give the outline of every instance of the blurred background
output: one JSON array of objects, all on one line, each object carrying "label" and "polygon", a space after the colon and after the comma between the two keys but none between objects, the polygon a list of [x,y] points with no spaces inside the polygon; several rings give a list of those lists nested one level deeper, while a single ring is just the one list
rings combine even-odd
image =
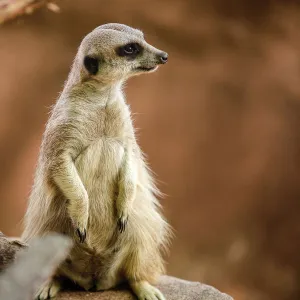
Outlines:
[{"label": "blurred background", "polygon": [[57,2],[61,12],[55,13],[44,7],[30,16],[19,18],[1,26],[0,32],[0,230],[9,235],[20,235],[22,231],[22,220],[31,186],[42,135],[50,109],[62,88],[78,46],[85,35],[100,24],[111,22],[123,23],[144,30],[147,41],[170,54],[169,63],[153,74],[131,79],[126,86],[127,99],[135,115],[135,122],[141,147],[148,155],[150,164],[157,176],[159,188],[167,195],[162,201],[167,218],[175,230],[175,236],[168,259],[168,273],[188,280],[199,281],[210,284],[240,300],[295,300],[300,299],[300,57],[300,0],[151,0],[65,0]]}]

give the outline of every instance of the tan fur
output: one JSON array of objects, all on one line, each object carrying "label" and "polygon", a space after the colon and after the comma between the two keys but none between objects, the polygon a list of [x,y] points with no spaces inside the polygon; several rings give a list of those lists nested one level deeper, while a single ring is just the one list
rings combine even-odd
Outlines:
[{"label": "tan fur", "polygon": [[[160,63],[158,59],[163,52],[146,43],[140,31],[121,24],[106,24],[97,28],[85,37],[81,44],[63,91],[53,109],[44,134],[34,182],[25,219],[25,229],[22,238],[27,241],[36,236],[44,235],[51,231],[63,233],[69,236],[75,241],[75,245],[69,257],[60,267],[57,274],[69,277],[87,290],[96,284],[98,290],[112,288],[126,279],[140,299],[164,299],[160,292],[147,282],[153,282],[165,270],[161,251],[167,247],[170,234],[169,226],[160,214],[160,207],[156,197],[158,191],[136,140],[129,107],[125,102],[121,87],[124,81],[130,77],[145,72],[136,70],[137,67],[155,68]],[[133,42],[139,43],[145,49],[134,59],[127,59],[116,54],[116,49],[121,46]],[[86,55],[99,58],[99,72],[92,76],[83,65],[83,60]],[[43,295],[48,293],[43,292],[39,299],[47,299]],[[80,243],[76,231],[84,242]]]}]

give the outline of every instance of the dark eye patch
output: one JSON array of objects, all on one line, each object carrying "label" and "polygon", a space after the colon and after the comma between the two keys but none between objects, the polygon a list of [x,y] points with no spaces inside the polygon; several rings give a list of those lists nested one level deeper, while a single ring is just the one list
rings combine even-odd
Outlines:
[{"label": "dark eye patch", "polygon": [[118,55],[121,57],[126,57],[129,59],[133,59],[137,57],[142,51],[143,50],[141,46],[137,43],[130,43],[123,46],[117,48],[116,51],[117,55]]},{"label": "dark eye patch", "polygon": [[98,59],[93,57],[87,56],[85,56],[84,59],[84,65],[88,72],[92,75],[96,75],[99,69],[99,63]]}]

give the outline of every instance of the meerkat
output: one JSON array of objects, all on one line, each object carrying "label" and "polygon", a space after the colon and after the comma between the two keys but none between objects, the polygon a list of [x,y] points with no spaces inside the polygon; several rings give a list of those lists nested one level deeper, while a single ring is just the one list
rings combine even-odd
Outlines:
[{"label": "meerkat", "polygon": [[163,251],[167,248],[171,232],[168,224],[163,217],[157,197],[159,193],[141,150],[137,143],[129,106],[126,103],[122,89],[123,83],[132,76],[155,71],[159,65],[167,62],[168,54],[146,43],[142,31],[124,25],[112,23],[97,27],[83,39],[62,92],[53,109],[44,133],[34,181],[25,218],[25,229],[22,237],[25,242],[36,236],[42,236],[52,231],[65,234],[71,237],[75,243],[68,258],[61,264],[55,275],[39,293],[38,299],[47,299],[55,296],[61,288],[60,277],[67,277],[85,289],[107,290],[127,281],[132,290],[140,300],[164,300],[162,293],[152,285],[160,274],[164,271]]}]

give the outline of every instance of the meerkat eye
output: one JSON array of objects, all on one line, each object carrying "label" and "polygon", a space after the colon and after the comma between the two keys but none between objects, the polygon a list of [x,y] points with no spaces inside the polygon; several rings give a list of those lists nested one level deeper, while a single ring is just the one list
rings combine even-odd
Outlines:
[{"label": "meerkat eye", "polygon": [[137,51],[137,48],[135,44],[129,44],[125,46],[124,47],[124,53],[127,54],[132,54]]},{"label": "meerkat eye", "polygon": [[97,58],[89,57],[91,56],[86,56],[84,59],[84,65],[88,72],[92,75],[96,75],[98,71],[99,67],[99,63]]},{"label": "meerkat eye", "polygon": [[117,50],[117,54],[120,56],[125,56],[133,58],[139,54],[141,52],[142,48],[139,44],[135,43],[131,43],[124,46],[119,47]]}]

